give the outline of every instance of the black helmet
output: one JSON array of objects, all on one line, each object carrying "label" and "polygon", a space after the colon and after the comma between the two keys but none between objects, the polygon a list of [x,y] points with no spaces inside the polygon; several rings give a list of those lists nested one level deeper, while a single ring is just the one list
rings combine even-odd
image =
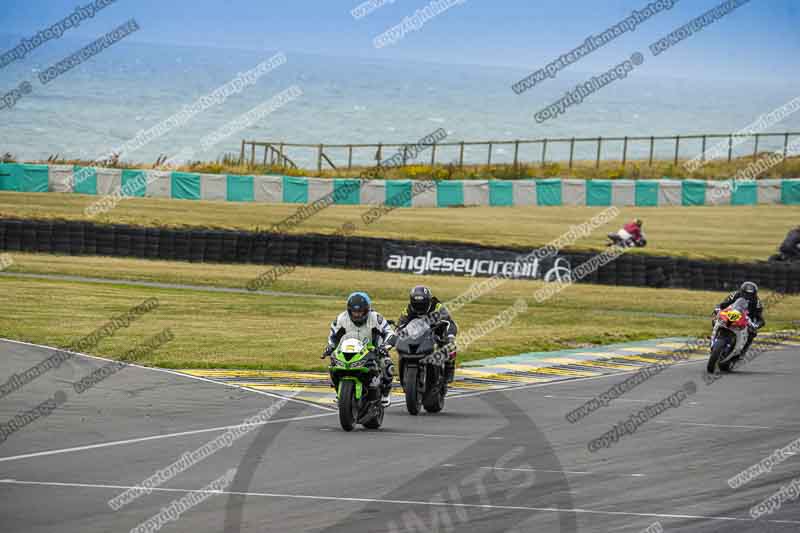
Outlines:
[{"label": "black helmet", "polygon": [[410,307],[418,315],[426,314],[430,310],[432,299],[432,295],[430,289],[424,286],[415,286],[410,292]]},{"label": "black helmet", "polygon": [[350,318],[356,326],[361,326],[366,323],[367,318],[370,311],[370,300],[368,295],[363,292],[355,292],[348,297],[347,304],[347,311]]},{"label": "black helmet", "polygon": [[756,284],[749,281],[745,281],[741,286],[739,290],[741,294],[749,300],[754,300],[757,296],[758,288]]}]

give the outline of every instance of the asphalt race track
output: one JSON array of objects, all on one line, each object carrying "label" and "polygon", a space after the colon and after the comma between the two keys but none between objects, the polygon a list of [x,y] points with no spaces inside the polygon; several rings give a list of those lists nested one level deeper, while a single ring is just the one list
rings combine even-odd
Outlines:
[{"label": "asphalt race track", "polygon": [[[749,510],[800,476],[800,457],[790,457],[743,486],[732,490],[726,480],[800,437],[800,355],[795,347],[766,352],[745,368],[707,385],[702,363],[694,362],[673,366],[575,424],[565,420],[565,414],[625,378],[617,375],[524,386],[506,392],[486,391],[449,399],[441,415],[408,416],[397,396],[381,430],[342,432],[335,411],[298,400],[282,401],[270,420],[115,511],[107,501],[222,434],[227,426],[236,425],[279,400],[275,396],[164,371],[131,366],[118,371],[80,395],[72,384],[108,362],[79,355],[0,399],[0,425],[52,397],[66,400],[46,417],[37,418],[0,442],[0,530],[4,533],[84,533],[140,531],[239,532],[379,532],[429,531],[510,532],[641,532],[658,524],[667,532],[800,532],[800,500],[786,501],[774,512],[753,521]],[[638,410],[674,394],[694,381],[696,392],[608,447],[591,453],[586,445]],[[0,377],[23,371],[52,354],[50,349],[2,340],[0,344]],[[234,468],[233,480],[220,491],[200,493],[205,500],[152,527],[138,527],[191,492],[202,489]]]}]

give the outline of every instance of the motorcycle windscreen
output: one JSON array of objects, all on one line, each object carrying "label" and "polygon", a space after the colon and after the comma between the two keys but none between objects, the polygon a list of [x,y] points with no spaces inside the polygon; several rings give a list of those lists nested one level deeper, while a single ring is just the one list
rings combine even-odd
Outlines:
[{"label": "motorcycle windscreen", "polygon": [[396,348],[399,351],[411,354],[422,353],[433,351],[434,342],[433,341],[433,332],[426,320],[416,318],[411,321],[401,330]]},{"label": "motorcycle windscreen", "polygon": [[743,297],[739,297],[730,307],[744,314],[749,310],[749,303],[747,299]]}]

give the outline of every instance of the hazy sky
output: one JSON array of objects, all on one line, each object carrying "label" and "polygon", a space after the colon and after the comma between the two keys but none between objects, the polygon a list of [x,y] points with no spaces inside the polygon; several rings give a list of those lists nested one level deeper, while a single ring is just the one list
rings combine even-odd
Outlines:
[{"label": "hazy sky", "polygon": [[[424,0],[386,0],[387,4],[358,21],[349,13],[360,0],[296,0],[274,1],[234,0],[119,0],[68,35],[88,41],[133,16],[142,27],[129,41],[277,50],[392,60],[403,59],[450,63],[514,66],[534,70],[582,42],[590,34],[597,34],[648,4],[650,0],[467,0],[430,20],[419,30],[408,34],[396,44],[379,50],[372,47],[373,38],[429,3]],[[642,75],[728,79],[800,79],[800,0],[754,0],[658,57],[650,59]],[[571,67],[572,72],[603,71],[638,50],[645,52],[649,44],[718,4],[719,0],[679,0],[672,9],[658,15]],[[0,17],[0,27],[8,43],[8,34],[29,36],[57,21],[90,0],[5,0]],[[65,53],[73,51],[74,43],[64,39],[46,44],[51,50],[63,45]]]}]

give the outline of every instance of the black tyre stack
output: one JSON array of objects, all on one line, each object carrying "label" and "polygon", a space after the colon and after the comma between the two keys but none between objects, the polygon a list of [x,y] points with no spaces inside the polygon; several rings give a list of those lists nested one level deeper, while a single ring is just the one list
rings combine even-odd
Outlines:
[{"label": "black tyre stack", "polygon": [[159,233],[159,242],[158,246],[159,254],[159,258],[165,260],[171,260],[175,259],[175,230],[171,229],[162,229]]},{"label": "black tyre stack", "polygon": [[[143,228],[126,225],[108,225],[77,221],[47,221],[0,219],[0,250],[78,255],[115,256],[199,262],[297,265],[377,270],[384,270],[383,250],[390,240],[334,235],[294,235],[211,230],[180,230],[161,228]],[[626,253],[577,281],[613,285],[687,288],[699,290],[731,291],[748,279],[757,282],[762,288],[791,293],[800,292],[800,265],[766,262],[751,264],[688,260],[684,258],[659,257],[632,253]],[[594,253],[569,253],[564,255],[574,269],[598,254]],[[473,245],[450,245],[472,250],[487,249]],[[530,251],[507,248],[502,252],[525,253]]]},{"label": "black tyre stack", "polygon": [[210,259],[212,258],[206,255],[210,241],[209,236],[212,232],[206,231],[199,232],[194,232],[190,241],[189,260],[192,262],[218,262],[218,258],[221,253],[221,241],[217,252],[217,260]]},{"label": "black tyre stack", "polygon": [[185,230],[175,230],[174,237],[174,259],[180,261],[189,261],[190,257],[191,231]]},{"label": "black tyre stack", "polygon": [[22,224],[22,228],[21,251],[33,252],[37,252],[37,221],[24,220]]},{"label": "black tyre stack", "polygon": [[18,220],[7,220],[4,225],[5,227],[5,234],[4,249],[10,251],[19,251],[22,249],[23,231],[23,222]]},{"label": "black tyre stack", "polygon": [[152,259],[156,259],[160,258],[160,236],[161,230],[154,228],[147,228],[145,231],[145,258]]},{"label": "black tyre stack", "polygon": [[254,234],[247,232],[239,231],[241,232],[237,232],[236,253],[235,261],[238,263],[248,263],[252,262],[253,243],[255,236]]},{"label": "black tyre stack", "polygon": [[146,257],[146,232],[145,228],[131,227],[129,231],[130,237],[130,255],[133,257],[142,259]]}]

